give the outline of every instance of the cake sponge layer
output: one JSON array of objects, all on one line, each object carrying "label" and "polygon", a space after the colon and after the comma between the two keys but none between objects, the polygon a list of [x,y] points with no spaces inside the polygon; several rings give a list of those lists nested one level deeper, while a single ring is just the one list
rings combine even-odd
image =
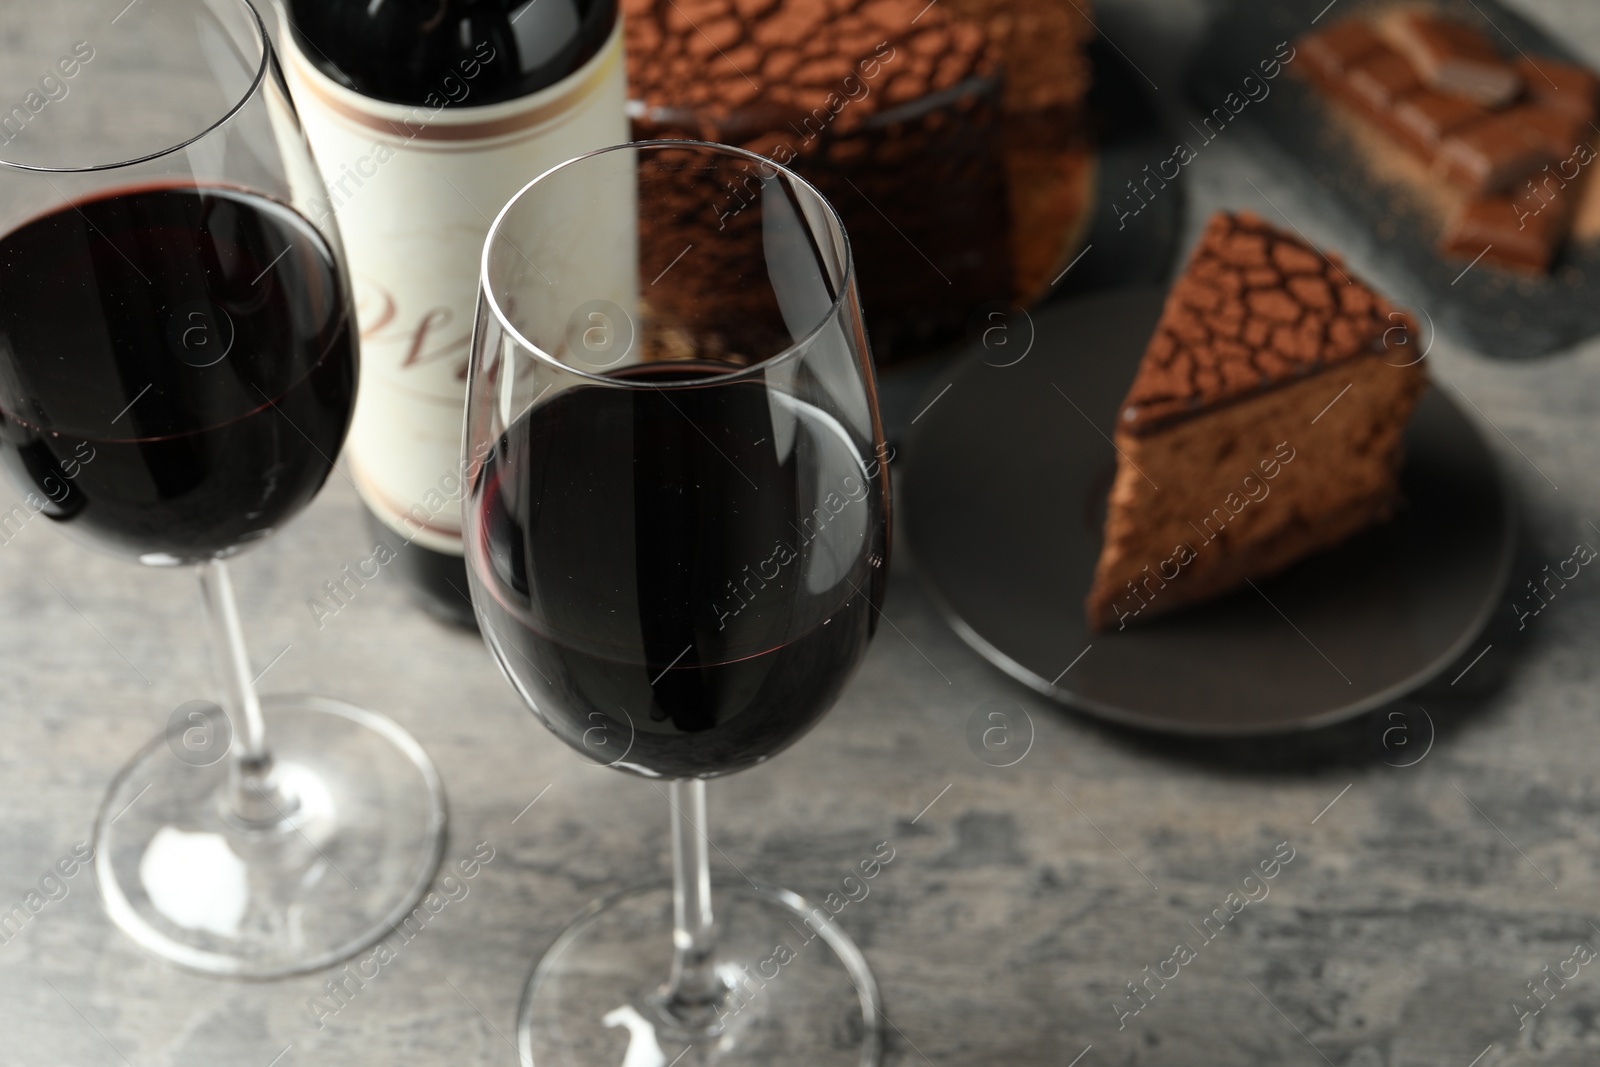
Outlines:
[{"label": "cake sponge layer", "polygon": [[1117,629],[1217,595],[1253,579],[1270,575],[1311,553],[1332,546],[1389,515],[1397,502],[1396,481],[1405,423],[1426,382],[1418,368],[1393,365],[1372,354],[1151,436],[1119,435],[1120,462],[1111,493],[1105,543],[1087,605],[1091,623],[1099,629]]},{"label": "cake sponge layer", "polygon": [[[1086,603],[1087,619],[1095,629],[1120,629],[1268,576],[1389,516],[1396,506],[1405,427],[1426,385],[1415,328],[1409,318],[1308,245],[1253,218],[1216,217],[1173,293],[1124,406],[1115,438],[1119,462],[1108,501],[1104,543]],[[1276,303],[1265,286],[1242,290],[1275,311],[1303,341],[1294,351],[1268,350],[1270,338],[1253,346],[1242,336],[1223,346],[1192,325],[1197,316],[1191,292],[1197,280],[1219,289],[1218,252],[1237,254],[1239,236],[1251,237],[1250,257],[1266,256],[1287,278]],[[1314,302],[1296,300],[1294,276],[1311,276],[1335,295]]]}]

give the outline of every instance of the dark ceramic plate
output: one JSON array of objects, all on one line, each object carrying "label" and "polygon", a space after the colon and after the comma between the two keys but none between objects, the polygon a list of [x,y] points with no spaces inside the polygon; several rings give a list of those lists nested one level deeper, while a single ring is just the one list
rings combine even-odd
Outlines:
[{"label": "dark ceramic plate", "polygon": [[[1548,278],[1529,278],[1441,257],[1436,251],[1439,223],[1418,205],[1416,190],[1375,176],[1320,94],[1292,72],[1299,59],[1292,61],[1262,100],[1242,105],[1237,118],[1214,136],[1231,137],[1234,125],[1256,132],[1286,164],[1278,172],[1296,176],[1364,236],[1363,254],[1377,264],[1397,301],[1425,313],[1434,325],[1495,358],[1530,358],[1552,353],[1600,331],[1600,242],[1571,242],[1561,251]],[[1334,7],[1319,0],[1234,0],[1212,24],[1190,82],[1191,97],[1204,113],[1222,105],[1264,59],[1271,59],[1281,43],[1348,18],[1395,6],[1408,0],[1346,0]],[[1481,28],[1507,56],[1525,55],[1579,62],[1567,48],[1496,0],[1438,0],[1438,6],[1453,19]],[[1271,221],[1282,224],[1273,207],[1261,202],[1252,206]],[[1186,139],[1203,153],[1204,131]]]},{"label": "dark ceramic plate", "polygon": [[1143,288],[1086,297],[1034,314],[1034,346],[1020,362],[1000,367],[972,357],[919,420],[908,443],[899,498],[915,563],[954,630],[984,657],[1021,682],[1081,710],[1118,722],[1166,732],[1225,735],[1265,734],[1318,727],[1377,707],[1418,687],[1467,652],[1502,595],[1513,551],[1512,505],[1493,457],[1474,425],[1437,386],[1425,395],[1409,427],[1402,485],[1405,504],[1393,520],[1250,589],[1119,632],[1089,633],[1081,608],[1101,545],[1101,526],[1116,455],[1107,435],[1160,311],[1163,293]]}]

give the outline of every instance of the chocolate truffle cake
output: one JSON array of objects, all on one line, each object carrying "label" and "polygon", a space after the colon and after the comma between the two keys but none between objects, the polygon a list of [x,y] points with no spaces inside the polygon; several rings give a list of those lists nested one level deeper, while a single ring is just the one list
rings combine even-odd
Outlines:
[{"label": "chocolate truffle cake", "polygon": [[1096,33],[1087,13],[1091,4],[1025,0],[942,0],[953,14],[981,25],[999,47],[1005,72],[1001,104],[1003,148],[1011,214],[1011,248],[1015,297],[1027,304],[1044,296],[1081,247],[1089,224],[1095,169],[1084,102],[1090,87],[1090,69],[1083,52]]},{"label": "chocolate truffle cake", "polygon": [[1167,304],[1118,417],[1115,439],[1119,460],[1108,503],[1104,543],[1085,606],[1091,628],[1119,629],[1268,576],[1387,517],[1395,506],[1404,428],[1425,386],[1415,322],[1349,274],[1340,261],[1246,213],[1214,215]]},{"label": "chocolate truffle cake", "polygon": [[[738,145],[793,167],[818,186],[842,214],[850,234],[874,347],[879,362],[963,330],[973,309],[987,301],[1012,299],[1021,277],[1029,292],[1060,257],[1087,204],[1088,171],[1080,141],[1025,135],[1028,120],[1075,114],[1088,80],[1078,49],[1087,34],[1087,16],[1039,0],[1000,11],[978,0],[928,5],[925,0],[624,0],[633,130],[635,137],[691,137]],[[654,299],[698,298],[683,286],[716,285],[716,279],[683,271]],[[1053,82],[1037,47],[1070,47],[1053,55]],[[1013,201],[1021,208],[1013,235]]]}]

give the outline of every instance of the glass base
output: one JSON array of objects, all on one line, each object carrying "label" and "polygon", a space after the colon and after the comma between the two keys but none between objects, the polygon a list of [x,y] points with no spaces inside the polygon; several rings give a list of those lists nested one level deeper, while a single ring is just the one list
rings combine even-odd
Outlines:
[{"label": "glass base", "polygon": [[860,950],[827,916],[827,911],[788,891],[739,885],[713,890],[717,936],[716,969],[727,989],[710,1033],[688,1034],[665,1011],[661,987],[672,966],[672,887],[666,884],[625,891],[595,902],[561,934],[539,962],[525,989],[518,1024],[521,1067],[728,1067],[877,1067],[882,1053],[880,1006],[875,980]]},{"label": "glass base", "polygon": [[446,815],[442,784],[430,760],[416,741],[389,718],[316,696],[268,696],[260,700],[277,783],[283,790],[289,817],[264,826],[245,826],[232,816],[227,800],[231,759],[197,767],[175,755],[166,738],[158,738],[121,771],[102,806],[95,828],[95,868],[107,909],[114,922],[147,950],[176,964],[210,974],[255,978],[287,976],[328,966],[375,942],[415,906],[432,878],[442,854]]}]

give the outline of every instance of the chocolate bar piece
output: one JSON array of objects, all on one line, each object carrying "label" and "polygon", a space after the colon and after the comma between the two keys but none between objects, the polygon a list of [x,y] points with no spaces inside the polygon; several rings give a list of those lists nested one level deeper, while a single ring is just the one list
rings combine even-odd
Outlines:
[{"label": "chocolate bar piece", "polygon": [[1597,92],[1600,92],[1600,79],[1587,69],[1545,57],[1522,57],[1516,66],[1526,85],[1529,100],[1542,106],[1569,114],[1586,124],[1595,118]]},{"label": "chocolate bar piece", "polygon": [[1587,121],[1569,112],[1542,105],[1528,105],[1515,108],[1507,112],[1508,116],[1517,116],[1538,138],[1541,145],[1559,159],[1567,159],[1575,153],[1580,142],[1591,143],[1596,139],[1595,131],[1591,129]]},{"label": "chocolate bar piece", "polygon": [[1485,118],[1488,113],[1482,106],[1462,96],[1424,89],[1406,97],[1396,105],[1393,116],[1394,122],[1407,141],[1429,162],[1434,159],[1444,139],[1449,135]]},{"label": "chocolate bar piece", "polygon": [[1552,58],[1523,56],[1512,63],[1500,54],[1495,41],[1477,29],[1415,8],[1375,17],[1355,16],[1297,41],[1312,81],[1326,94],[1357,110],[1361,118],[1431,166],[1434,174],[1469,195],[1448,221],[1439,243],[1442,254],[1532,274],[1545,273],[1567,235],[1581,195],[1579,171],[1600,156],[1600,76],[1586,68]]},{"label": "chocolate bar piece", "polygon": [[1383,43],[1376,49],[1347,69],[1345,83],[1350,94],[1362,105],[1374,111],[1387,115],[1399,100],[1421,88],[1421,80],[1409,61],[1398,52]]},{"label": "chocolate bar piece", "polygon": [[1486,106],[1495,107],[1507,104],[1522,91],[1523,81],[1517,70],[1502,58],[1492,42],[1483,33],[1462,24],[1439,19],[1426,13],[1413,11],[1398,16],[1391,25],[1394,42],[1411,60],[1425,83],[1438,90],[1457,93]]},{"label": "chocolate bar piece", "polygon": [[1380,40],[1361,58],[1347,65],[1340,79],[1321,82],[1322,89],[1357,109],[1371,122],[1420,154],[1421,147],[1413,144],[1409,133],[1395,122],[1394,109],[1398,101],[1423,90],[1418,76],[1405,57]]},{"label": "chocolate bar piece", "polygon": [[1529,192],[1517,197],[1499,196],[1475,198],[1468,201],[1450,221],[1441,239],[1440,250],[1445,256],[1466,260],[1477,260],[1518,272],[1537,275],[1546,273],[1557,249],[1565,235],[1573,197],[1563,193],[1547,201]]},{"label": "chocolate bar piece", "polygon": [[1338,23],[1323,31],[1301,38],[1297,43],[1298,50],[1307,62],[1309,69],[1325,83],[1330,85],[1342,83],[1348,69],[1384,45],[1380,36],[1363,21],[1353,19]]},{"label": "chocolate bar piece", "polygon": [[1547,144],[1548,134],[1531,127],[1522,107],[1505,112],[1497,113],[1446,136],[1440,146],[1435,167],[1447,181],[1470,192],[1482,195],[1502,192],[1548,165],[1565,157],[1566,153],[1553,151]]}]

